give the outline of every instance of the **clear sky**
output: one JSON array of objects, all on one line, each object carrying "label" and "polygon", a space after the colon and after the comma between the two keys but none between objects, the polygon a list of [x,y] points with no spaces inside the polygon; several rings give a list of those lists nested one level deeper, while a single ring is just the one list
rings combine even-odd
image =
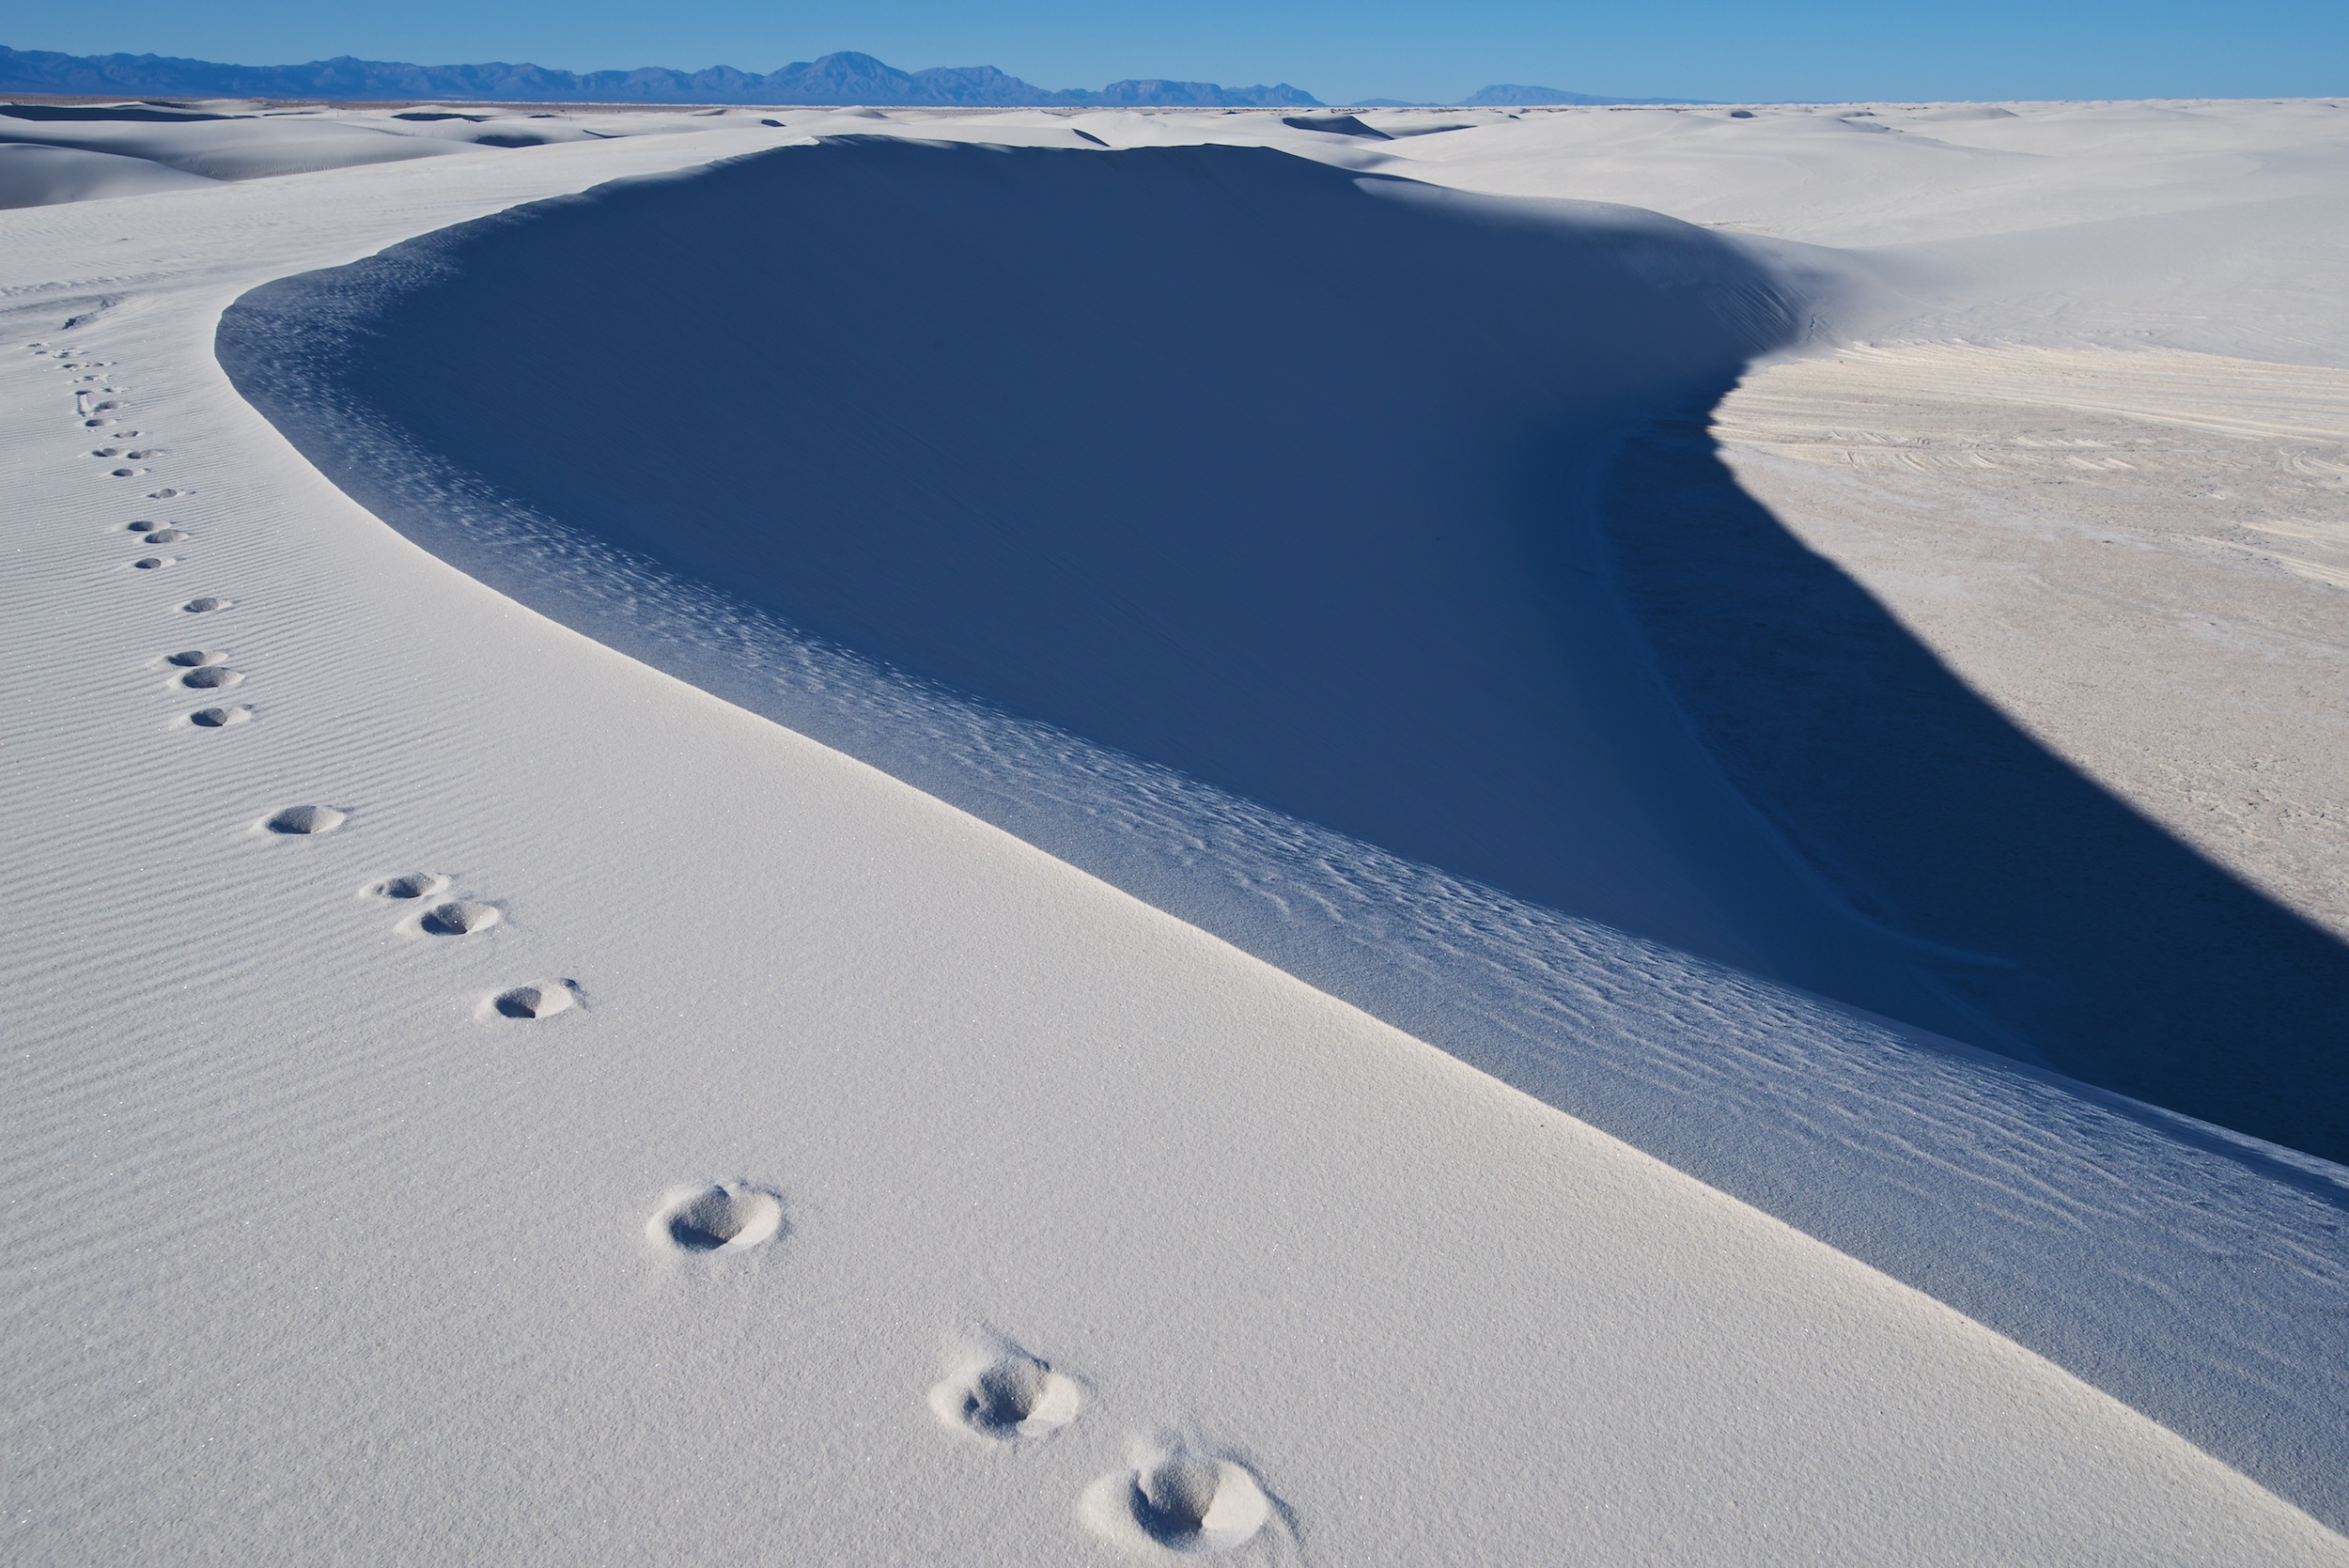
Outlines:
[{"label": "clear sky", "polygon": [[760,71],[836,50],[863,50],[902,68],[989,64],[1047,87],[1098,86],[1116,78],[1156,76],[1244,85],[1287,81],[1332,102],[1369,97],[1453,100],[1492,81],[1626,96],[1684,96],[1714,101],[2316,96],[2349,92],[2349,0],[692,0],[663,5],[627,0],[116,0],[72,8],[46,0],[0,0],[0,44],[75,53],[154,53],[251,64],[290,63],[337,54],[443,64],[499,59],[576,70],[660,65],[690,70],[720,63]]}]

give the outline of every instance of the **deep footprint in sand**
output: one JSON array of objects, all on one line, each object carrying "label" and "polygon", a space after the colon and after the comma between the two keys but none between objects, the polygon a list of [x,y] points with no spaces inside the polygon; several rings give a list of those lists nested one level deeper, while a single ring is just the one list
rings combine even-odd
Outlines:
[{"label": "deep footprint in sand", "polygon": [[249,722],[253,716],[252,707],[241,706],[209,707],[192,712],[187,716],[189,723],[199,728],[225,728]]},{"label": "deep footprint in sand", "polygon": [[219,664],[225,661],[228,656],[226,652],[196,649],[189,649],[166,655],[163,661],[168,665],[188,669]]},{"label": "deep footprint in sand", "polygon": [[742,1182],[724,1182],[674,1190],[646,1225],[650,1238],[684,1253],[702,1255],[748,1252],[773,1241],[785,1227],[780,1195]]},{"label": "deep footprint in sand", "polygon": [[263,820],[260,827],[270,833],[295,836],[316,835],[330,832],[340,827],[348,818],[348,812],[327,805],[306,804],[281,809]]},{"label": "deep footprint in sand", "polygon": [[948,1375],[930,1389],[927,1401],[941,1422],[991,1443],[1012,1443],[1046,1437],[1074,1421],[1083,1402],[1082,1386],[1009,1342],[990,1335],[957,1343],[950,1350]]},{"label": "deep footprint in sand", "polygon": [[365,891],[370,896],[397,900],[412,900],[437,896],[450,886],[451,879],[443,875],[427,872],[416,872],[390,877],[371,885]]},{"label": "deep footprint in sand", "polygon": [[206,596],[187,601],[181,606],[183,612],[191,613],[208,613],[222,611],[231,607],[232,601],[224,598]]},{"label": "deep footprint in sand", "polygon": [[525,1020],[543,1019],[569,1010],[577,1001],[577,983],[567,979],[559,982],[537,983],[512,987],[491,998],[490,1010],[505,1018]]},{"label": "deep footprint in sand", "polygon": [[458,900],[437,905],[419,918],[419,929],[434,937],[462,937],[489,929],[502,918],[502,912],[496,905],[477,901]]},{"label": "deep footprint in sand", "polygon": [[135,560],[131,564],[134,569],[148,570],[158,569],[177,564],[177,558],[169,556],[146,556]]},{"label": "deep footprint in sand", "polygon": [[1187,1554],[1213,1554],[1234,1550],[1259,1537],[1275,1515],[1274,1504],[1249,1469],[1237,1462],[1175,1443],[1152,1442],[1136,1446],[1131,1467],[1100,1478],[1084,1493],[1083,1513],[1097,1533],[1123,1546]]},{"label": "deep footprint in sand", "polygon": [[213,663],[188,670],[178,677],[176,684],[183,688],[198,690],[215,690],[230,688],[241,683],[245,678],[242,673],[230,668],[224,664]]}]

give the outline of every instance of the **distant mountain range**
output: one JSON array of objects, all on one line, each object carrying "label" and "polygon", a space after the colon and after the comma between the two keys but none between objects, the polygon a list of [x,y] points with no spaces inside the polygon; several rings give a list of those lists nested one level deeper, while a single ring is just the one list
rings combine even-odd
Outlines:
[{"label": "distant mountain range", "polygon": [[54,95],[148,95],[353,101],[412,101],[995,106],[1090,105],[1254,107],[1319,107],[1317,99],[1286,84],[1231,88],[1213,84],[1152,80],[1119,81],[1099,91],[1042,89],[990,67],[947,68],[906,72],[866,54],[844,51],[760,75],[723,67],[691,72],[658,68],[578,73],[525,64],[428,66],[343,57],[291,66],[240,66],[148,54],[73,55],[0,48],[0,92]]},{"label": "distant mountain range", "polygon": [[1536,85],[1491,85],[1462,101],[1462,106],[1620,105],[1646,105],[1683,104],[1694,101],[1687,99],[1634,99],[1586,95]]},{"label": "distant mountain range", "polygon": [[[146,96],[350,101],[706,103],[985,107],[1057,106],[1320,107],[1320,101],[1289,84],[1228,88],[1215,84],[1151,79],[1118,81],[1099,90],[1040,88],[991,67],[937,68],[908,73],[865,54],[842,51],[761,75],[723,67],[690,72],[656,68],[579,73],[522,64],[428,66],[343,57],[289,66],[241,66],[150,54],[83,56],[0,47],[0,93],[68,96]],[[1495,85],[1464,101],[1469,105],[1610,104],[1685,101],[1595,97],[1534,86]],[[1402,105],[1402,101],[1372,100],[1363,106]]]}]

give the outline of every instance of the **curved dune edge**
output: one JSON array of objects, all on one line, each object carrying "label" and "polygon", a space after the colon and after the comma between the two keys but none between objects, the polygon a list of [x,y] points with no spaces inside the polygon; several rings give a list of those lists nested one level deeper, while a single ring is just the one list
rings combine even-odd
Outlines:
[{"label": "curved dune edge", "polygon": [[[75,328],[170,439],[169,511],[189,536],[168,594],[111,569],[122,505],[99,485],[47,365],[7,365],[11,427],[27,430],[28,562],[12,649],[44,697],[10,713],[10,754],[52,757],[62,787],[10,800],[29,879],[86,890],[29,935],[9,1003],[54,1050],[20,1062],[9,1173],[42,1201],[11,1259],[29,1348],[13,1376],[154,1401],[134,1423],[11,1399],[11,1422],[73,1456],[49,1472],[50,1555],[104,1555],[128,1533],[209,1516],[211,1543],[264,1559],[322,1530],[391,1561],[454,1538],[517,1560],[571,1560],[613,1515],[660,1551],[890,1549],[1086,1559],[1073,1498],[1159,1428],[1260,1478],[1315,1547],[1347,1561],[1532,1551],[1569,1535],[1599,1551],[1734,1555],[1761,1540],[1929,1560],[2060,1554],[2079,1540],[2146,1560],[2335,1560],[2339,1541],[2162,1430],[1941,1308],[903,787],[523,613],[372,525],[226,395],[206,357],[209,312],[258,277],[350,255],[360,223],[410,233],[530,193],[444,191],[430,165],[345,176],[353,217],[257,257],[255,215],[320,217],[317,199],[199,193],[222,216],[173,260],[179,277]],[[1018,1481],[976,1468],[923,1406],[944,1331],[973,1313],[1083,1378],[1098,1396]],[[253,722],[206,736],[135,720],[169,678],[143,664],[183,644],[190,569],[228,603],[206,630],[248,667]],[[643,1231],[672,1184],[736,1179],[779,1199],[789,1229],[753,1251],[665,1258]],[[369,891],[422,863],[511,915],[461,937],[387,939],[400,914]],[[577,974],[585,1004],[546,1020],[479,1019],[476,994],[546,973]],[[346,813],[332,833],[249,837],[252,821],[307,801]],[[112,218],[36,229],[70,261]],[[158,948],[158,933],[207,931],[226,908],[237,940]],[[221,1495],[270,1499],[270,1513],[206,1514]],[[653,155],[596,153],[578,184]],[[1396,1432],[1397,1385],[1434,1391]]]},{"label": "curved dune edge", "polygon": [[[1096,326],[1082,292],[1021,247],[1070,218],[1066,192],[1107,189],[1097,226],[1125,235],[1159,220],[1115,206],[1137,183],[1173,210],[1174,264],[1079,252],[1072,266],[1186,303],[1193,276],[1214,296],[1219,253],[1295,266],[1279,223],[1252,249],[1223,215],[1307,208],[1342,254],[1377,252],[1423,281],[1454,262],[1409,229],[1361,236],[1344,183],[1230,148],[1147,153],[1133,165],[875,142],[787,151],[693,179],[606,190],[256,291],[224,317],[221,351],[237,382],[349,494],[475,578],[624,652],[876,765],[1936,1296],[2302,1497],[2326,1498],[2339,1458],[2326,1303],[2341,1289],[2332,1167],[1806,1001],[1615,926],[1961,1030],[1990,1022],[1964,1001],[2007,973],[1963,946],[1900,947],[1804,877],[1658,701],[1618,620],[1605,553],[1567,520],[1501,518],[1499,554],[1520,527],[1547,526],[1564,540],[1553,594],[1571,606],[1564,711],[1511,710],[1484,694],[1517,681],[1505,592],[1481,616],[1453,620],[1460,560],[1407,556],[1389,575],[1437,590],[1377,619],[1297,592],[1270,625],[1353,648],[1369,680],[1289,691],[1248,642],[1264,629],[1195,613],[1195,567],[1160,562],[1146,579],[1086,555],[1095,517],[1153,519],[1146,499],[1081,489],[1087,464],[1165,475],[1184,463],[1149,446],[1233,374],[1267,390],[1231,423],[1278,432],[1281,462],[1315,481],[1350,461],[1355,428],[1415,429],[1356,377],[1349,396],[1301,390],[1240,343],[1159,364],[1144,413],[956,335],[954,279],[875,272],[870,252],[943,253],[934,238],[887,242],[894,212],[957,212],[976,229],[987,328],[1017,344],[1061,330],[1081,347],[1151,315],[1121,302]],[[913,662],[979,650],[965,679],[1232,768],[1340,814],[1356,775],[1417,780],[1412,758],[1443,756],[1471,782],[1522,768],[1542,785],[1522,800],[1453,802],[1422,786],[1434,824],[1521,834],[1519,862],[1565,849],[1548,896],[1574,915],[1394,850],[1429,824],[1393,816],[1376,844],[876,663],[794,623],[841,624]],[[1234,561],[1264,535],[1320,564],[1388,551],[1377,484],[1400,493],[1405,522],[1443,504],[1408,464],[1356,495],[1299,496],[1260,522],[1249,498],[1172,491],[1163,531],[1235,510]],[[1571,208],[1556,223],[1610,237],[1677,285],[1710,276],[1734,300],[1758,280],[1632,214]],[[660,376],[675,344],[723,341],[761,367],[802,353],[824,372],[726,396]],[[940,299],[903,331],[983,380],[900,390],[879,327],[894,290]],[[1282,696],[1309,762],[1369,748],[1378,760],[1328,783],[1281,768],[1247,705]],[[818,320],[776,328],[759,288],[820,300],[884,368],[878,380],[843,363]],[[673,275],[684,301],[646,308],[648,399],[608,387],[630,334],[606,327]],[[843,268],[770,267],[776,214],[834,235]],[[1568,413],[1543,451],[1549,470],[1606,469],[1607,443]],[[542,363],[559,386],[595,386],[589,433],[568,428],[562,395],[533,396]],[[444,379],[519,412],[504,436],[441,395]],[[934,510],[970,497],[972,551],[948,552]],[[1514,368],[1498,355],[1485,369],[1428,365],[1427,383],[1505,382]],[[1061,574],[1065,599],[1114,616],[1107,637],[1033,591]],[[1522,314],[1527,334],[1560,330],[1500,284],[1463,290]],[[1211,470],[1267,474],[1264,452],[1227,437]],[[763,259],[733,286],[705,276],[712,250]],[[1047,276],[1050,322],[1023,316],[1016,278]],[[1509,743],[1556,728],[1567,743],[1534,768]],[[713,198],[746,209],[741,234],[708,233]],[[1569,249],[1543,275],[1579,265],[1595,294],[1621,286]],[[1167,706],[1086,701],[1106,669],[1112,696],[1154,691]],[[1507,431],[1522,411],[1503,399],[1463,422]],[[969,210],[975,189],[1005,202],[999,234]],[[1653,482],[1676,524],[1704,510]],[[1356,592],[1344,566],[1315,565],[1312,581]],[[2061,1198],[2018,1203],[2016,1171]],[[1896,816],[1920,797],[1907,780],[1881,801]],[[1073,537],[1050,526],[1074,489]],[[674,273],[630,268],[647,246]],[[1623,410],[1656,391],[1626,376]],[[2155,987],[2120,1000],[2159,1015]],[[1187,209],[1203,173],[1215,202]]]}]

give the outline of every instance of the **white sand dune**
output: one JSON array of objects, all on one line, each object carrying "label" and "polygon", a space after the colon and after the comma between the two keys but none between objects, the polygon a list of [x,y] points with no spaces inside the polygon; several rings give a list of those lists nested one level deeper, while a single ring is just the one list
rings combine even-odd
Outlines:
[{"label": "white sand dune", "polygon": [[0,208],[32,207],[194,187],[207,183],[205,177],[164,166],[145,159],[108,152],[29,143],[0,143]]},{"label": "white sand dune", "polygon": [[470,151],[518,150],[566,142],[738,128],[763,117],[741,113],[566,116],[537,113],[443,111],[427,108],[361,114],[225,103],[187,111],[135,103],[111,106],[0,105],[0,209],[96,199],[186,187],[200,179],[230,181],[277,178]]},{"label": "white sand dune", "polygon": [[[30,917],[11,936],[8,1471],[21,1560],[1069,1560],[1228,1548],[1237,1560],[2338,1561],[2341,1377],[2340,1168],[2016,1067],[1774,982],[1967,1014],[1918,943],[1865,920],[1704,762],[1587,556],[1537,564],[1551,599],[1522,603],[1532,482],[1578,495],[1621,421],[1713,393],[1802,322],[1810,261],[1613,210],[1533,213],[1344,179],[1244,148],[1109,157],[1050,148],[1251,136],[1329,163],[1538,123],[1372,141],[1248,116],[784,117],[785,126],[503,149],[0,214],[9,266],[0,410],[16,491],[7,843]],[[211,354],[220,313],[250,289],[523,202],[854,126],[1034,152],[827,143],[561,203],[395,258],[443,267],[451,302],[374,349],[258,332],[332,285],[262,294],[231,316],[227,358],[265,403],[343,362],[399,372],[327,422],[271,411],[364,510],[234,393]],[[804,170],[930,215],[988,181],[1014,217],[1057,203],[1062,270],[1020,225],[941,231],[959,271],[821,225]],[[754,224],[772,288],[832,280],[794,315],[639,210]],[[984,302],[1063,301],[1067,341],[1014,334],[941,366],[936,337]],[[1104,552],[1069,518],[1219,523],[1194,549]],[[1117,335],[1121,278],[1169,252],[1190,270],[1131,291],[1129,321],[1200,303],[1180,334]],[[1540,352],[1606,369],[1559,395],[1517,364]],[[1442,551],[1391,523],[1404,510],[1456,522]],[[465,357],[512,326],[534,365]],[[1269,471],[1268,423],[1315,468]],[[1228,262],[1236,222],[1259,237],[1254,272]],[[1500,496],[1426,488],[1485,468]],[[1534,309],[1563,268],[1581,305]],[[570,358],[550,322],[600,334]]]},{"label": "white sand dune", "polygon": [[321,116],[226,117],[175,124],[148,121],[0,121],[0,137],[17,145],[42,145],[138,159],[207,179],[229,180],[276,177],[431,156],[459,150],[443,138],[401,134]]}]

